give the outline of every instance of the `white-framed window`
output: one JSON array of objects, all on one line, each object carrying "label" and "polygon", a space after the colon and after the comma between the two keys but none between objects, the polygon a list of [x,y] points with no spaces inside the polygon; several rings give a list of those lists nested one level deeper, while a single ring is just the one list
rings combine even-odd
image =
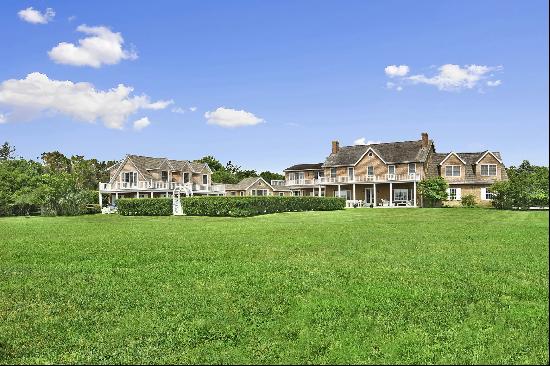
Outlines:
[{"label": "white-framed window", "polygon": [[407,201],[408,199],[408,189],[398,188],[399,189],[394,189],[394,201]]},{"label": "white-framed window", "polygon": [[354,174],[354,168],[352,167],[348,167],[348,180],[353,180]]},{"label": "white-framed window", "polygon": [[497,165],[495,164],[482,164],[481,167],[481,176],[496,176],[497,174]]},{"label": "white-framed window", "polygon": [[163,182],[167,182],[168,180],[168,171],[161,171],[161,179]]},{"label": "white-framed window", "polygon": [[267,196],[268,194],[268,190],[266,189],[259,189],[255,190],[252,190],[252,195],[255,196]]},{"label": "white-framed window", "polygon": [[494,198],[494,194],[487,188],[481,188],[481,195],[480,199],[483,200],[491,200]]},{"label": "white-framed window", "polygon": [[335,192],[334,190],[334,196],[337,197],[344,198],[348,200],[351,200],[352,195],[352,191],[348,190],[341,190],[340,193],[337,189]]},{"label": "white-framed window", "polygon": [[284,192],[279,192],[278,195],[280,196],[284,196]]},{"label": "white-framed window", "polygon": [[123,182],[124,182],[132,184],[137,183],[137,172],[123,172],[121,177]]},{"label": "white-framed window", "polygon": [[461,188],[453,187],[451,187],[447,189],[448,200],[461,200]]},{"label": "white-framed window", "polygon": [[373,155],[372,151],[371,153],[370,151],[368,154],[369,157],[372,157]]},{"label": "white-framed window", "polygon": [[240,193],[240,196],[244,196],[244,192],[242,190]]},{"label": "white-framed window", "polygon": [[388,165],[388,174],[391,175],[395,175],[395,165]]},{"label": "white-framed window", "polygon": [[374,166],[370,165],[372,166],[367,166],[367,176],[374,176]]},{"label": "white-framed window", "polygon": [[203,174],[202,179],[203,184],[206,185],[208,184],[208,176],[207,174]]},{"label": "white-framed window", "polygon": [[183,182],[185,183],[189,183],[190,181],[190,173],[188,172],[184,172],[183,175]]},{"label": "white-framed window", "polygon": [[414,163],[409,163],[408,166],[408,173],[411,174],[416,174],[416,164]]},{"label": "white-framed window", "polygon": [[230,193],[231,196],[235,196],[236,194],[236,192],[232,191]]},{"label": "white-framed window", "polygon": [[330,171],[330,177],[332,178],[336,178],[337,172],[337,168],[331,168]]},{"label": "white-framed window", "polygon": [[298,172],[298,174],[297,179],[300,180],[304,180],[305,178],[305,173],[303,172]]},{"label": "white-framed window", "polygon": [[459,176],[457,177],[461,176],[461,166],[459,165],[446,165],[445,168],[445,176],[452,177]]},{"label": "white-framed window", "polygon": [[299,196],[301,195],[301,191],[295,190],[297,191],[294,191],[292,192],[293,196]]}]

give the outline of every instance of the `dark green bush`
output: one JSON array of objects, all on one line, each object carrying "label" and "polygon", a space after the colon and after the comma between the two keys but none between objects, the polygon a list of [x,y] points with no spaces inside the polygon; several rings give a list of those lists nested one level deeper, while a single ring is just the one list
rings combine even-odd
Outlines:
[{"label": "dark green bush", "polygon": [[101,213],[101,206],[98,204],[90,204],[86,205],[86,213],[89,214],[94,214]]},{"label": "dark green bush", "polygon": [[172,199],[168,198],[134,198],[130,199],[119,199],[117,202],[117,209],[119,214],[127,216],[165,216],[172,215]]},{"label": "dark green bush", "polygon": [[[282,197],[278,196],[258,197],[214,197],[203,196],[201,197],[181,197],[183,214],[193,216],[222,216],[243,217],[280,212],[301,211],[326,211],[344,209],[346,200],[339,198],[309,197]],[[117,204],[119,213],[123,215],[172,215],[172,200],[165,198],[155,198],[153,199],[120,199]]]},{"label": "dark green bush", "polygon": [[326,211],[344,209],[346,200],[339,198],[309,197],[282,197],[278,196],[258,197],[249,196],[247,197],[190,197],[182,198],[182,207],[184,214],[194,216],[230,216],[237,217],[250,216],[280,212],[303,211]]},{"label": "dark green bush", "polygon": [[465,207],[471,208],[476,206],[476,200],[475,196],[471,194],[466,194],[468,195],[463,196],[461,200],[461,204],[464,208]]}]

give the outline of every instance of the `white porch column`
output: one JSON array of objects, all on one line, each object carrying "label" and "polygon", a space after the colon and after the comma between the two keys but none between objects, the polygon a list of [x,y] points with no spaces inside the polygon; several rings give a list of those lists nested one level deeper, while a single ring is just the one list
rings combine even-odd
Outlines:
[{"label": "white porch column", "polygon": [[99,192],[99,204],[101,208],[102,206],[102,194],[103,193]]},{"label": "white porch column", "polygon": [[393,204],[393,188],[391,180],[390,183],[390,208]]},{"label": "white porch column", "polygon": [[154,192],[150,192],[150,198],[154,198]]},{"label": "white porch column", "polygon": [[321,186],[319,186],[319,197],[321,197]]},{"label": "white porch column", "polygon": [[341,197],[341,185],[338,185],[338,197]]},{"label": "white porch column", "polygon": [[356,200],[356,186],[354,182],[353,187],[353,200]]},{"label": "white porch column", "polygon": [[376,185],[374,182],[373,187],[373,193],[374,203],[374,207],[378,206],[377,205],[376,190]]},{"label": "white porch column", "polygon": [[118,196],[118,192],[116,192],[115,194],[115,198],[117,201],[119,197]]},{"label": "white porch column", "polygon": [[139,192],[136,192],[136,198],[139,198]]},{"label": "white porch column", "polygon": [[417,207],[416,196],[416,179],[413,183],[413,206],[416,207]]}]

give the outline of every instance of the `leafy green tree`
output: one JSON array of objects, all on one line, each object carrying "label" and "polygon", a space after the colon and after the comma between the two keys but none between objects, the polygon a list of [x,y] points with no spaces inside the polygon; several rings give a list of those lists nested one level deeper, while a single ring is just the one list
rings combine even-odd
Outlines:
[{"label": "leafy green tree", "polygon": [[36,210],[33,192],[40,183],[41,176],[43,172],[43,167],[38,163],[31,160],[17,159],[12,160],[0,160],[0,216],[16,214],[23,214]]},{"label": "leafy green tree", "polygon": [[16,150],[15,147],[11,146],[7,141],[1,146],[0,147],[0,161],[3,160],[10,160],[15,158],[14,154]]},{"label": "leafy green tree", "polygon": [[97,189],[99,181],[98,182],[97,172],[98,168],[97,167],[92,160],[86,160],[83,156],[75,155],[70,158],[71,166],[70,172],[74,175],[75,179],[76,185],[79,189],[91,189],[89,190]]},{"label": "leafy green tree", "polygon": [[425,179],[419,182],[418,186],[420,194],[422,195],[423,199],[426,199],[431,207],[434,207],[435,205],[448,198],[447,190],[448,186],[447,182],[445,181],[443,177],[436,177]]},{"label": "leafy green tree", "polygon": [[41,154],[41,158],[45,167],[48,171],[55,172],[65,172],[69,173],[71,170],[71,160],[64,155],[58,151],[54,151],[52,152],[45,152]]},{"label": "leafy green tree", "polygon": [[76,176],[70,174],[65,172],[50,172],[43,175],[41,184],[37,188],[35,192],[36,198],[42,209],[42,214],[47,215],[79,215],[86,212],[86,204],[88,204],[91,195],[89,190],[83,190],[78,187]]},{"label": "leafy green tree", "polygon": [[493,193],[493,206],[500,209],[504,209],[519,208],[524,209],[535,206],[540,207],[547,207],[549,204],[549,171],[548,167],[531,165],[528,161],[524,161],[517,167],[512,166],[507,169],[509,181],[497,182],[490,187],[490,191]]},{"label": "leafy green tree", "polygon": [[224,167],[219,160],[210,155],[200,158],[202,159],[195,160],[195,162],[203,163],[207,163],[213,172],[218,171],[224,169]]},{"label": "leafy green tree", "polygon": [[233,184],[235,184],[239,182],[239,181],[238,177],[234,174],[224,169],[219,170],[215,171],[212,174],[212,181],[216,183]]},{"label": "leafy green tree", "polygon": [[260,173],[260,177],[261,177],[269,183],[272,181],[270,180],[283,180],[285,179],[284,175],[281,174],[268,171],[265,171]]}]

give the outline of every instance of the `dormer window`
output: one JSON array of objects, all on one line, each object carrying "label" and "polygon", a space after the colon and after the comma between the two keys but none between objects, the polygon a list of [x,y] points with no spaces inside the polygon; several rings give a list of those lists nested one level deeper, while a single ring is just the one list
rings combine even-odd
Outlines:
[{"label": "dormer window", "polygon": [[206,174],[205,173],[202,177],[202,181],[204,185],[207,185],[208,183],[208,175]]},{"label": "dormer window", "polygon": [[183,182],[185,183],[189,183],[190,181],[190,173],[188,172],[184,172],[183,175]]},{"label": "dormer window", "polygon": [[168,180],[168,171],[161,171],[161,179],[163,182],[167,182]]},{"label": "dormer window", "polygon": [[446,165],[445,168],[445,176],[450,177],[457,177],[461,176],[461,166],[457,165]]},{"label": "dormer window", "polygon": [[481,167],[481,176],[496,176],[497,174],[497,168],[496,164],[482,164]]}]

